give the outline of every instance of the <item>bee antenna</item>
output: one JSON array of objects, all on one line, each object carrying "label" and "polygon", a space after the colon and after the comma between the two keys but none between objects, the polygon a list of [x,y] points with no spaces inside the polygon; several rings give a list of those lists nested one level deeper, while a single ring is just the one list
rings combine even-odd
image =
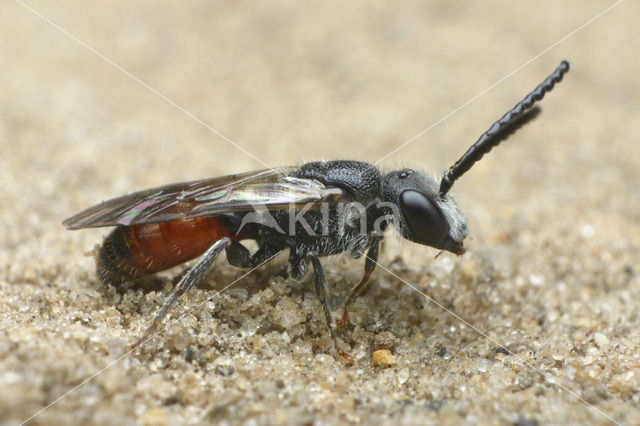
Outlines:
[{"label": "bee antenna", "polygon": [[506,139],[521,127],[539,114],[540,110],[538,106],[532,108],[536,102],[542,100],[545,94],[553,89],[554,85],[560,82],[570,67],[569,61],[563,60],[553,73],[549,76],[522,100],[491,126],[445,173],[441,180],[439,194],[441,198],[449,191],[455,181],[465,173],[490,150]]}]

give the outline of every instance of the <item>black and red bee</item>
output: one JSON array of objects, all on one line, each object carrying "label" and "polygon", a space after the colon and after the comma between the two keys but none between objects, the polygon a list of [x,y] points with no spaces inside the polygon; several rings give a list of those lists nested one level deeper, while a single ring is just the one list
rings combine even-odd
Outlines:
[{"label": "black and red bee", "polygon": [[[455,181],[486,153],[540,113],[536,103],[561,80],[570,67],[564,60],[558,68],[519,103],[491,126],[445,174],[439,182],[431,176],[409,169],[397,170],[384,174],[371,164],[357,161],[327,161],[306,163],[299,167],[273,169],[170,185],[129,194],[94,206],[64,221],[67,229],[116,226],[104,241],[97,255],[97,274],[103,282],[115,285],[161,271],[198,257],[198,261],[182,279],[159,311],[140,343],[156,329],[178,298],[198,283],[210,269],[217,256],[225,249],[228,263],[241,268],[256,267],[268,261],[281,251],[288,250],[291,276],[302,280],[310,262],[314,270],[316,292],[325,312],[328,330],[334,336],[330,311],[327,305],[325,287],[326,281],[320,257],[349,252],[355,259],[367,252],[363,277],[347,300],[342,320],[346,322],[348,305],[361,293],[377,263],[382,234],[390,223],[408,240],[460,255],[465,251],[463,242],[467,234],[466,219],[448,192]],[[242,240],[255,240],[259,248],[253,255],[243,244]]]}]

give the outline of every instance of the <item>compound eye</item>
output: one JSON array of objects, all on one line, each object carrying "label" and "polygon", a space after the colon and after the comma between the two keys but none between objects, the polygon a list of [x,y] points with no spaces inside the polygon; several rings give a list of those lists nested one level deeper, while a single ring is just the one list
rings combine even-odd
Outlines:
[{"label": "compound eye", "polygon": [[412,241],[437,248],[441,248],[444,241],[448,234],[449,230],[441,211],[436,205],[421,193],[411,190],[406,190],[401,193],[399,202],[401,211],[411,233],[410,238]]}]

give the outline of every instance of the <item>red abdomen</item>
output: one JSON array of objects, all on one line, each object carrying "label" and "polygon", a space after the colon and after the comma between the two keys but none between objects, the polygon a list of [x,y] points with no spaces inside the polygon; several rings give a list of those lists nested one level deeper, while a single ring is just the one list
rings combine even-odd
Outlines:
[{"label": "red abdomen", "polygon": [[213,243],[224,237],[236,238],[235,232],[226,218],[222,217],[207,217],[184,220],[116,227],[105,239],[96,259],[98,275],[103,282],[117,284],[167,269],[197,257],[205,252]]}]

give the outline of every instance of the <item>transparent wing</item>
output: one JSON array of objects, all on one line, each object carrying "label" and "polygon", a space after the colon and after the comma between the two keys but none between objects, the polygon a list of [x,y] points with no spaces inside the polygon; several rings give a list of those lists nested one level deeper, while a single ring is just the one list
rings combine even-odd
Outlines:
[{"label": "transparent wing", "polygon": [[169,185],[133,193],[106,201],[66,219],[63,223],[68,229],[75,229],[162,222],[252,210],[256,207],[272,210],[287,209],[291,206],[301,206],[307,203],[339,198],[343,192],[336,188],[328,188],[316,180],[295,178],[288,175],[295,167],[264,170]]}]

